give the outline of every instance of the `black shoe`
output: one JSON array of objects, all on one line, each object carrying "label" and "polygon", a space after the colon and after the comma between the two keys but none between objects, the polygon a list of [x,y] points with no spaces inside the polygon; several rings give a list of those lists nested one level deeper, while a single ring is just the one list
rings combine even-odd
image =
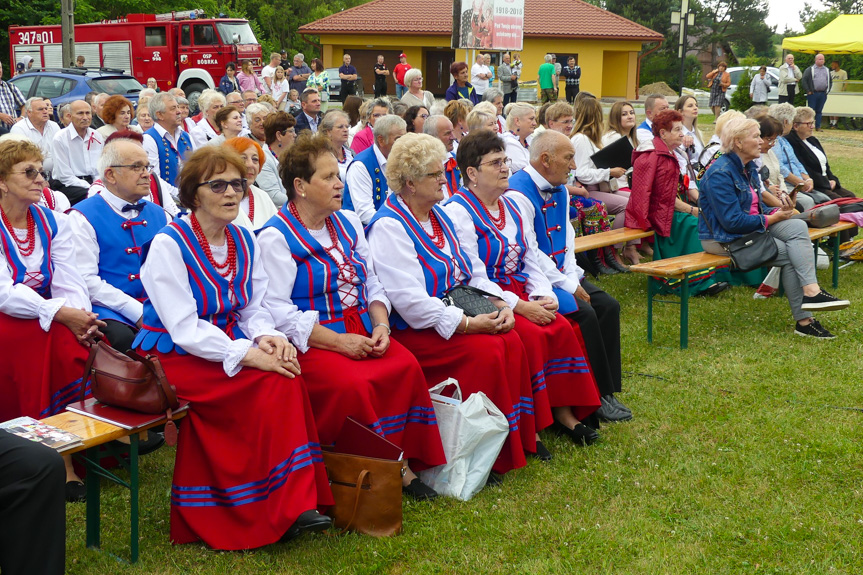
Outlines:
[{"label": "black shoe", "polygon": [[[162,447],[165,443],[164,435],[148,429],[148,436],[146,440],[139,440],[138,453],[139,457],[153,452]],[[125,452],[129,450],[130,444],[116,441],[113,443]]]},{"label": "black shoe", "polygon": [[833,311],[847,308],[851,303],[847,300],[841,300],[830,294],[822,289],[818,295],[810,297],[804,296],[801,308],[806,311]]},{"label": "black shoe", "polygon": [[325,515],[320,514],[317,510],[309,510],[300,514],[296,521],[291,526],[282,537],[279,541],[284,542],[290,541],[296,538],[304,532],[320,532],[329,529],[332,525],[332,519]]},{"label": "black shoe", "polygon": [[559,423],[555,422],[552,427],[553,431],[560,435],[569,437],[576,445],[591,445],[599,439],[599,434],[594,430],[581,423],[577,424],[572,430]]},{"label": "black shoe", "polygon": [[503,475],[492,471],[490,473],[485,486],[488,487],[497,487],[503,484]]},{"label": "black shoe", "polygon": [[611,394],[606,397],[610,403],[620,411],[628,414],[632,416],[632,411],[618,400],[615,395]]},{"label": "black shoe", "polygon": [[794,333],[799,336],[816,338],[817,339],[835,339],[836,336],[821,326],[819,322],[813,318],[810,323],[804,326],[799,323],[797,323]]},{"label": "black shoe", "polygon": [[65,485],[65,501],[72,503],[80,503],[86,501],[86,489],[84,483],[80,481],[68,481]]},{"label": "black shoe", "polygon": [[537,459],[541,461],[550,461],[553,457],[551,453],[544,445],[541,441],[537,440],[536,445],[536,453],[527,453],[531,457]]},{"label": "black shoe", "polygon": [[403,493],[418,501],[422,501],[431,500],[437,498],[439,494],[435,490],[424,483],[416,476],[407,486],[403,486]]},{"label": "black shoe", "polygon": [[727,282],[716,282],[705,290],[696,295],[698,296],[711,297],[716,296],[731,287]]},{"label": "black shoe", "polygon": [[595,412],[601,421],[627,421],[632,419],[632,415],[630,411],[626,410],[622,410],[617,407],[612,400],[614,395],[609,395],[601,397],[601,407]]}]

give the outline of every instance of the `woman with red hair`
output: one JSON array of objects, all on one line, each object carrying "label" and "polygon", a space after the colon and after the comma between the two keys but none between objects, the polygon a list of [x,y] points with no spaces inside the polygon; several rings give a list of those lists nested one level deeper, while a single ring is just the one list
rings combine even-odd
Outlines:
[{"label": "woman with red hair", "polygon": [[241,201],[239,213],[233,223],[252,231],[260,229],[278,210],[268,194],[253,184],[260,173],[264,165],[266,157],[262,148],[257,142],[245,137],[235,137],[227,140],[224,145],[233,149],[239,153],[243,159],[247,169],[246,173],[247,189]]}]

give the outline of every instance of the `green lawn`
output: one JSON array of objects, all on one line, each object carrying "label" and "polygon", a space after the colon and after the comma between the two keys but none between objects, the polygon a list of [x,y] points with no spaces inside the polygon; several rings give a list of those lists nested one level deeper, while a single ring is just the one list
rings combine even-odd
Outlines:
[{"label": "green lawn", "polygon": [[[142,459],[142,559],[135,568],[84,547],[84,505],[68,506],[67,573],[446,573],[791,574],[860,573],[863,569],[863,463],[860,453],[860,429],[863,422],[863,263],[841,271],[838,295],[852,299],[851,309],[819,316],[838,339],[822,343],[795,336],[787,300],[752,300],[752,289],[737,287],[713,299],[696,298],[691,305],[690,350],[678,351],[677,306],[657,305],[655,345],[645,342],[645,278],[631,274],[604,277],[597,283],[621,301],[625,376],[622,400],[636,413],[633,422],[602,427],[602,441],[590,448],[577,448],[561,439],[544,437],[555,458],[549,463],[530,462],[526,468],[509,474],[500,488],[486,489],[468,503],[445,499],[428,504],[404,503],[405,533],[392,539],[374,539],[352,534],[339,537],[315,536],[246,553],[213,552],[201,545],[171,546],[168,540],[169,495],[174,449],[165,449]],[[863,191],[863,171],[859,168],[863,135],[829,131],[818,135],[827,145],[833,168],[850,190]],[[128,494],[120,488],[103,486],[103,546],[128,555],[126,526]],[[818,277],[829,290],[829,270],[822,270]]]}]

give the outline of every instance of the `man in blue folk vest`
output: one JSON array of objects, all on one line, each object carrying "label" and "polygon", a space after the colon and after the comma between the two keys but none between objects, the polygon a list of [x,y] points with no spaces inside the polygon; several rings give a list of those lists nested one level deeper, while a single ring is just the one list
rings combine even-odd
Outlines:
[{"label": "man in blue folk vest", "polygon": [[112,347],[124,352],[130,348],[142,318],[145,293],[140,280],[140,255],[142,246],[171,220],[164,209],[152,202],[142,199],[150,194],[149,163],[147,154],[141,145],[131,139],[119,139],[107,143],[99,160],[99,170],[104,188],[97,194],[77,204],[70,214],[70,225],[76,248],[76,265],[87,285],[94,312],[107,324],[102,330]]},{"label": "man in blue folk vest", "polygon": [[444,145],[447,151],[447,158],[444,164],[444,171],[447,182],[444,196],[445,200],[455,194],[461,185],[461,174],[455,158],[454,147],[455,138],[453,125],[447,117],[442,115],[433,115],[427,118],[423,126],[423,133],[430,135],[441,141]]},{"label": "man in blue folk vest", "polygon": [[373,216],[387,198],[388,188],[385,173],[387,158],[395,142],[406,133],[406,122],[396,115],[386,115],[376,120],[373,130],[374,142],[373,146],[359,153],[348,167],[343,195],[343,207],[356,212],[363,224],[367,225]]},{"label": "man in blue folk vest", "polygon": [[167,190],[170,195],[177,197],[176,181],[184,160],[193,150],[193,144],[191,138],[182,128],[182,119],[179,105],[175,97],[165,91],[153,97],[149,103],[150,117],[155,121],[154,126],[145,132],[143,145],[149,160],[150,166],[154,174],[158,175],[167,186],[163,186],[162,190]]},{"label": "man in blue folk vest", "polygon": [[578,324],[582,332],[587,354],[600,392],[602,405],[596,413],[600,419],[611,421],[624,421],[632,418],[632,412],[615,398],[614,393],[621,391],[620,310],[618,301],[587,280],[574,258],[574,231],[569,221],[569,197],[565,188],[570,172],[576,170],[573,148],[568,138],[552,130],[546,130],[532,139],[530,165],[510,177],[510,188],[522,193],[512,195],[523,215],[534,222],[535,238],[530,238],[547,257],[540,257],[540,265],[550,281],[559,300],[559,311]]}]

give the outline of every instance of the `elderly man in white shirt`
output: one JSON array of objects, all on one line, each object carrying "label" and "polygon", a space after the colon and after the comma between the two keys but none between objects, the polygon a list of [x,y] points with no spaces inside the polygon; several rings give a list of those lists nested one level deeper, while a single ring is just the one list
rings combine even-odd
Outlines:
[{"label": "elderly man in white shirt", "polygon": [[65,194],[73,206],[86,198],[89,187],[98,176],[98,160],[101,155],[104,142],[103,137],[90,127],[92,116],[90,105],[81,100],[70,103],[72,120],[69,126],[56,133],[53,142],[54,163],[50,188],[60,191]]},{"label": "elderly man in white shirt", "polygon": [[27,100],[24,107],[24,118],[12,126],[10,133],[23,136],[38,145],[43,155],[43,169],[50,175],[53,168],[53,139],[61,129],[58,124],[50,120],[49,109],[49,101],[39,97],[34,97]]},{"label": "elderly man in white shirt", "polygon": [[490,69],[484,62],[485,58],[483,54],[477,54],[476,61],[471,68],[471,82],[477,94],[482,96],[487,88],[489,87],[489,81],[492,77],[492,73]]},{"label": "elderly man in white shirt", "polygon": [[159,93],[149,101],[149,108],[151,117],[154,121],[154,125],[144,133],[143,147],[149,159],[151,169],[163,182],[162,189],[166,191],[172,196],[177,196],[176,181],[185,158],[192,153],[196,146],[190,135],[182,129],[182,117],[179,105],[175,97],[167,93]]}]

